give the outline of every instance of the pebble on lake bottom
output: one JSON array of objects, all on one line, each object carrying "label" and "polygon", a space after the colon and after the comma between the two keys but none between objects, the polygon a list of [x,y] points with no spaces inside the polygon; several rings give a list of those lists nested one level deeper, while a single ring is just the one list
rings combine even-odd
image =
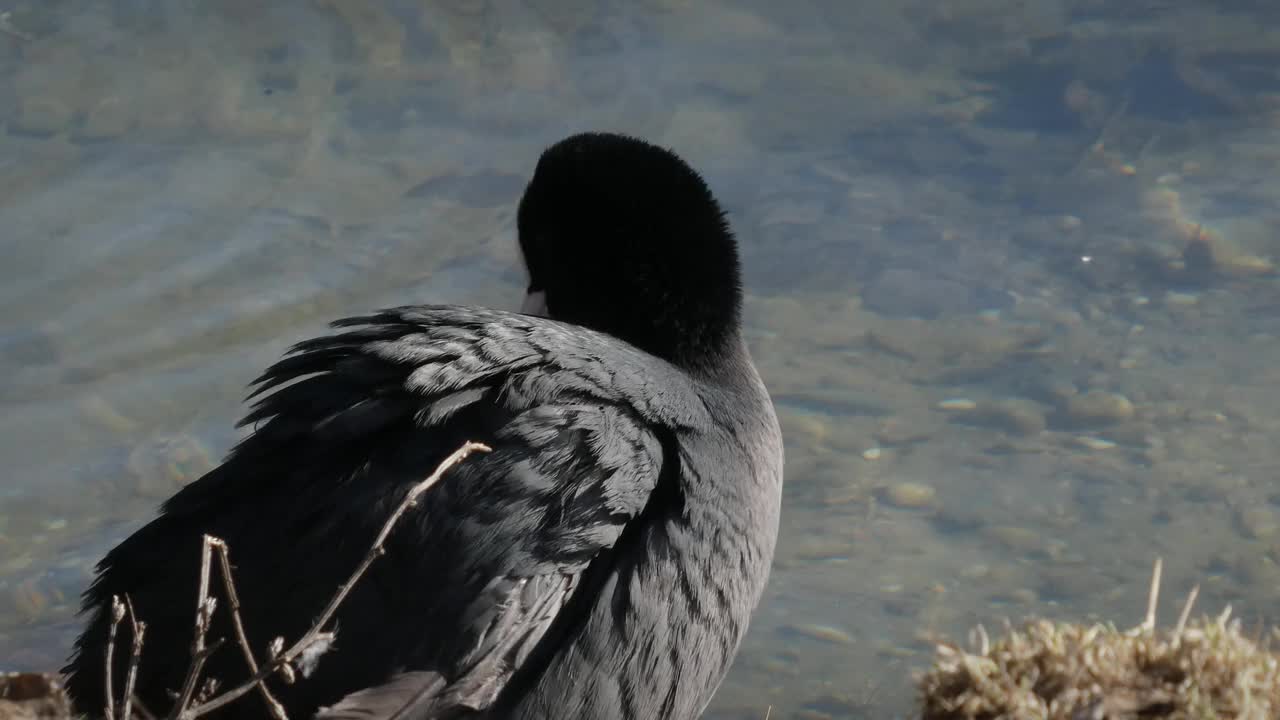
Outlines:
[{"label": "pebble on lake bottom", "polygon": [[983,535],[1009,550],[1025,553],[1029,553],[1042,551],[1045,546],[1044,539],[1040,533],[1024,527],[1005,525],[987,527],[982,530]]},{"label": "pebble on lake bottom", "polygon": [[852,644],[854,639],[847,631],[832,625],[817,623],[789,624],[783,629],[787,632],[797,635],[834,644],[845,645]]},{"label": "pebble on lake bottom", "polygon": [[1097,390],[1091,390],[1085,393],[1068,398],[1065,407],[1065,415],[1071,423],[1081,426],[1113,424],[1131,419],[1135,413],[1135,406],[1126,396],[1116,393]]},{"label": "pebble on lake bottom", "polygon": [[982,405],[969,415],[971,422],[1015,435],[1029,437],[1037,435],[1046,429],[1047,423],[1043,409],[1038,403],[1018,398],[1009,398]]},{"label": "pebble on lake bottom", "polygon": [[916,482],[902,482],[886,487],[881,494],[883,501],[890,506],[905,509],[923,509],[935,507],[937,493],[935,488],[927,484]]},{"label": "pebble on lake bottom", "polygon": [[1239,525],[1245,536],[1249,538],[1259,540],[1268,538],[1276,534],[1280,527],[1280,519],[1274,511],[1264,506],[1250,506],[1241,510],[1238,516]]}]

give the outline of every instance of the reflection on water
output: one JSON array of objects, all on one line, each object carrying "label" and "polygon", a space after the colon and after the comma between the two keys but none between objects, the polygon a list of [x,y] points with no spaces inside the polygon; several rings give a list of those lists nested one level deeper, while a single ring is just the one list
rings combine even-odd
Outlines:
[{"label": "reflection on water", "polygon": [[744,240],[753,348],[779,405],[788,441],[787,509],[773,585],[712,715],[731,718],[893,717],[910,711],[909,671],[929,662],[929,637],[1035,613],[1134,620],[1152,556],[1164,554],[1169,593],[1203,581],[1203,603],[1269,622],[1280,581],[1280,492],[1274,488],[1279,296],[1273,270],[1280,205],[1274,170],[1280,155],[1280,14],[1268,3],[1233,3],[1229,12],[1144,2],[1141,11],[1084,0],[738,3],[457,0],[450,2],[6,2],[0,10],[0,446],[0,667],[58,667],[75,632],[74,606],[95,559],[231,446],[245,383],[288,345],[334,317],[412,301],[512,305],[520,289],[513,269],[513,207],[540,148],[584,128],[626,130],[674,147],[707,173]]}]

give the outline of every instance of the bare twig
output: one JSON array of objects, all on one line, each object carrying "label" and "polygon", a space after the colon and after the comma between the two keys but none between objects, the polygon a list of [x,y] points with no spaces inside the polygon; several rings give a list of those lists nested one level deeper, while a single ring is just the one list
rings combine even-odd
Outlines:
[{"label": "bare twig", "polygon": [[105,702],[104,711],[106,720],[115,720],[115,705],[113,671],[115,644],[119,624],[123,620],[125,613],[125,607],[117,595],[112,595],[111,618],[108,633],[108,639],[105,652]]},{"label": "bare twig", "polygon": [[133,699],[133,712],[139,716],[140,716],[141,720],[156,720],[155,715],[148,710],[142,702],[141,699],[135,696]]},{"label": "bare twig", "polygon": [[[240,603],[234,583],[227,542],[205,534],[205,544],[217,551],[224,590],[228,598],[229,611],[238,642],[251,676],[258,674],[259,668],[249,643],[240,612]],[[256,685],[272,717],[276,720],[287,720],[287,716],[283,707],[270,691],[264,681],[258,681]]]},{"label": "bare twig", "polygon": [[132,645],[123,698],[121,716],[121,720],[131,720],[133,695],[145,635],[146,623],[137,619],[131,602],[126,594],[125,603],[132,630]]},{"label": "bare twig", "polygon": [[186,708],[177,715],[178,720],[191,720],[212,712],[231,703],[259,686],[264,680],[305,653],[318,643],[331,641],[334,633],[323,630],[353,587],[377,558],[385,552],[384,543],[405,512],[416,505],[420,496],[437,483],[444,474],[474,452],[489,452],[491,448],[481,443],[467,442],[440,463],[431,475],[411,488],[384,524],[362,561],[346,582],[342,584],[308,631],[284,652],[272,652],[269,661],[263,665],[244,683],[202,703]]},{"label": "bare twig", "polygon": [[211,625],[213,612],[216,608],[216,598],[209,597],[209,590],[212,554],[210,536],[206,535],[203,538],[194,632],[190,652],[192,659],[183,681],[182,687],[168,716],[168,720],[176,720],[189,706],[199,682],[202,671],[211,651],[206,646],[206,637]]}]

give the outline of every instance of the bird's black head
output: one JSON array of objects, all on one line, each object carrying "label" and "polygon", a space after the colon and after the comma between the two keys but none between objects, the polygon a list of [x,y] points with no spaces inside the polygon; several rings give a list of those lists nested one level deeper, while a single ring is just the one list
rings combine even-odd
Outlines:
[{"label": "bird's black head", "polygon": [[543,152],[517,213],[519,242],[530,277],[530,297],[543,299],[548,316],[608,333],[668,361],[691,370],[709,369],[724,358],[738,338],[742,290],[736,243],[721,208],[700,176],[674,153],[640,140],[614,134],[586,133],[564,139]]}]

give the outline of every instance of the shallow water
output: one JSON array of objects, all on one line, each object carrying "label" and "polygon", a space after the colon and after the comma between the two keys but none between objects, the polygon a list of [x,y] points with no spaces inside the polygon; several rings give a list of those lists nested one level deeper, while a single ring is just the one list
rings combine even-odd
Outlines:
[{"label": "shallow water", "polygon": [[294,340],[319,332],[327,319],[409,301],[514,305],[522,289],[513,268],[513,207],[541,147],[589,127],[627,131],[673,147],[703,171],[728,208],[744,247],[753,351],[780,408],[788,443],[787,505],[773,583],[712,715],[723,718],[882,718],[911,713],[910,672],[928,665],[932,636],[963,638],[970,626],[1029,616],[1140,620],[1151,560],[1165,556],[1165,593],[1179,597],[1198,581],[1207,611],[1229,603],[1248,621],[1273,622],[1280,581],[1280,489],[1275,485],[1280,291],[1270,267],[1280,225],[1280,30],[1273,4],[1238,2],[1213,12],[1168,2],[1121,6],[1077,0],[856,3],[496,1],[398,2],[55,2],[0,4],[0,456],[8,470],[0,494],[0,670],[59,667],[76,629],[74,606],[94,561],[232,445],[245,384]]}]

